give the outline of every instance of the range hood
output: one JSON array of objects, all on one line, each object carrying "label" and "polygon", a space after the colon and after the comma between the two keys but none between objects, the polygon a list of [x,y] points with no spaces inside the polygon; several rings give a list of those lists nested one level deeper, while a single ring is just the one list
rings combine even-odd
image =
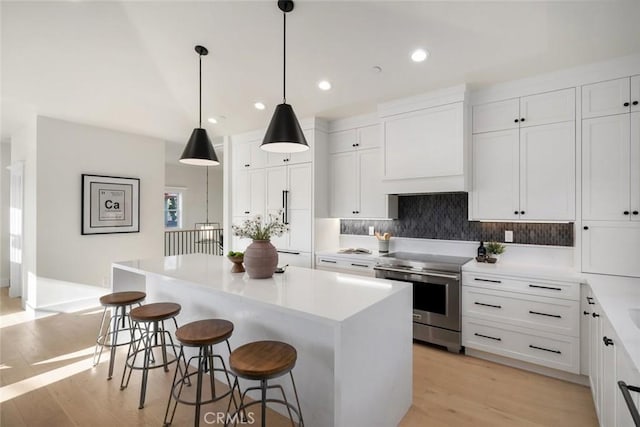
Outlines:
[{"label": "range hood", "polygon": [[467,192],[469,187],[469,133],[468,106],[465,100],[466,94],[466,85],[460,85],[427,94],[379,105],[378,114],[382,125],[383,139],[383,167],[382,190],[387,194],[418,194],[448,192]]}]

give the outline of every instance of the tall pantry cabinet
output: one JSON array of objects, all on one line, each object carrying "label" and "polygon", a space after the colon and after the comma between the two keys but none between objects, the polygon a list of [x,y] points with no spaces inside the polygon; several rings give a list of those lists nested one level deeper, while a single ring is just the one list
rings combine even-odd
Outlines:
[{"label": "tall pantry cabinet", "polygon": [[640,75],[582,86],[582,231],[582,270],[586,272],[636,276],[640,276],[640,266],[637,249],[640,245]]}]

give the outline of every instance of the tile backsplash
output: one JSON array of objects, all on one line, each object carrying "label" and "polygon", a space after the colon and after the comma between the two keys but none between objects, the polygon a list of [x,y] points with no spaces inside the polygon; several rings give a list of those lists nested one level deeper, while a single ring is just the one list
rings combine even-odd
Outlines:
[{"label": "tile backsplash", "polygon": [[397,237],[449,240],[478,241],[504,241],[504,230],[513,230],[514,243],[559,246],[574,246],[573,223],[517,223],[468,221],[468,193],[441,193],[436,194],[405,196],[399,196],[399,219],[393,220],[340,220],[340,234],[367,235],[369,226],[374,226],[377,231],[388,232]]}]

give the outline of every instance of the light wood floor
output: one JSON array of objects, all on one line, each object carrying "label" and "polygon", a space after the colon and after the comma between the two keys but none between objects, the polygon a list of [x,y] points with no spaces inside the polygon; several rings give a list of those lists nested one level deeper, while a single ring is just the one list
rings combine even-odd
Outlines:
[{"label": "light wood floor", "polygon": [[[23,426],[162,426],[172,373],[164,374],[161,369],[150,373],[146,404],[143,410],[137,409],[140,373],[135,371],[128,389],[119,391],[122,355],[118,353],[113,381],[106,381],[108,365],[103,362],[96,368],[91,368],[91,353],[101,314],[99,309],[67,314],[54,314],[48,317],[16,323],[22,315],[19,299],[9,299],[5,287],[0,291],[0,425],[4,427]],[[401,427],[426,426],[564,426],[598,426],[589,390],[584,387],[462,355],[455,355],[424,345],[414,344],[413,406],[401,422]],[[193,408],[179,404],[173,426],[193,425]],[[269,426],[290,426],[282,416],[269,412]],[[203,412],[226,409],[226,403],[203,408]]]}]

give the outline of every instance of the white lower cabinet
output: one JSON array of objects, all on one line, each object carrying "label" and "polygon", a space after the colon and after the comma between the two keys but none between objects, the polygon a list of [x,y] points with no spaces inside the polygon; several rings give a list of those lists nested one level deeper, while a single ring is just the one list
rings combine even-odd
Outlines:
[{"label": "white lower cabinet", "polygon": [[640,247],[640,223],[630,221],[626,222],[616,221],[590,221],[583,222],[582,233],[582,272],[640,277],[640,265],[638,251]]},{"label": "white lower cabinet", "polygon": [[470,272],[463,272],[462,305],[462,343],[465,347],[576,374],[580,374],[580,285],[576,282],[543,279],[534,277],[510,277],[505,275]]},{"label": "white lower cabinet", "polygon": [[[634,423],[618,383],[622,381],[629,385],[640,387],[640,373],[634,369],[631,359],[622,347],[618,337],[609,320],[590,290],[587,290],[585,297],[588,309],[583,311],[584,318],[588,324],[588,335],[582,339],[588,341],[589,361],[588,373],[594,404],[599,421],[600,427],[633,427]],[[640,393],[630,392],[632,398],[636,407],[640,407]]]},{"label": "white lower cabinet", "polygon": [[375,277],[374,267],[376,263],[375,259],[364,259],[339,256],[334,256],[318,255],[316,258],[316,269],[330,271],[341,272],[370,277]]}]

